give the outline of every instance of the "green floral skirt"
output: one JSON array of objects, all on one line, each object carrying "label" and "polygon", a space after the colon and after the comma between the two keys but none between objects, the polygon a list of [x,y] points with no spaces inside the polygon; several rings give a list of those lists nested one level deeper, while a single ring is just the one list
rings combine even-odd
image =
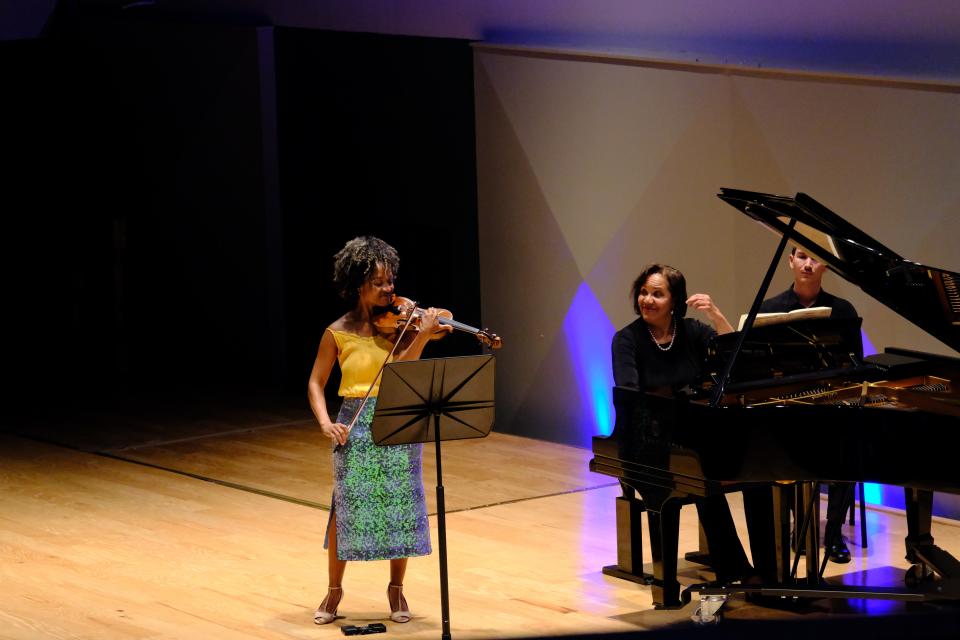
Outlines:
[{"label": "green floral skirt", "polygon": [[[337,558],[343,560],[381,560],[426,555],[431,552],[429,529],[422,476],[422,444],[378,446],[373,443],[370,428],[377,398],[370,398],[349,434],[346,444],[334,453],[334,486],[331,515],[336,514]],[[345,398],[336,421],[348,424],[361,402],[361,398]]]}]

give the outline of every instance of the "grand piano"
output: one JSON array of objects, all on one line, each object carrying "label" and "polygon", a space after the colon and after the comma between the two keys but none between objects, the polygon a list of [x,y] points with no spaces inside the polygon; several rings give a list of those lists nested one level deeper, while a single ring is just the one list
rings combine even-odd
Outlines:
[{"label": "grand piano", "polygon": [[[804,249],[837,273],[956,351],[960,350],[960,274],[909,262],[804,193],[789,197],[724,188],[717,196],[781,236],[780,242],[741,330],[719,337],[710,345],[701,383],[681,390],[640,391],[614,387],[615,428],[609,437],[594,437],[590,470],[619,479],[624,493],[616,502],[618,564],[603,568],[606,574],[650,584],[657,608],[678,608],[691,598],[689,589],[681,596],[677,573],[679,514],[681,506],[703,496],[740,490],[760,483],[781,488],[784,480],[795,481],[811,515],[802,531],[806,541],[806,576],[797,578],[799,557],[790,557],[790,513],[785,491],[773,490],[777,564],[777,583],[760,585],[700,585],[701,607],[707,593],[724,597],[734,591],[797,597],[872,597],[911,600],[960,599],[960,562],[935,544],[930,531],[933,492],[960,493],[956,443],[960,425],[960,359],[897,348],[859,359],[859,321],[824,318],[762,327],[756,325],[757,312],[788,242]],[[912,566],[902,587],[847,587],[825,583],[817,549],[819,481],[863,481],[904,486],[908,529],[904,550]],[[641,517],[648,514],[654,574],[643,573]]]}]

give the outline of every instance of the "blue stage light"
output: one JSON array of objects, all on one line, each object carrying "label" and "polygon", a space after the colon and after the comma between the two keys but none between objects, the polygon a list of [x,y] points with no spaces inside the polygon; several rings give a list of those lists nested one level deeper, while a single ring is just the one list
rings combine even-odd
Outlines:
[{"label": "blue stage light", "polygon": [[883,498],[883,485],[872,483],[864,483],[864,499],[867,504],[882,504]]},{"label": "blue stage light", "polygon": [[861,328],[861,333],[863,349],[863,353],[864,357],[876,354],[877,350],[876,349],[870,340],[865,330]]},{"label": "blue stage light", "polygon": [[573,300],[563,324],[572,366],[576,376],[582,404],[587,409],[585,419],[593,424],[584,424],[583,428],[591,432],[584,434],[588,443],[591,435],[609,435],[612,430],[613,413],[612,402],[613,380],[611,358],[611,344],[615,329],[588,284],[584,282],[580,286]]}]

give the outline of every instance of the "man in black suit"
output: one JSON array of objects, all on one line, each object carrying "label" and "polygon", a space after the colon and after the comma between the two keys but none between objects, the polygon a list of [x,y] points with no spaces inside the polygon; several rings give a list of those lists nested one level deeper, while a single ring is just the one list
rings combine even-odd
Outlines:
[{"label": "man in black suit", "polygon": [[[831,318],[858,318],[856,310],[850,302],[832,295],[822,289],[821,282],[826,265],[807,253],[802,248],[794,247],[787,260],[794,277],[794,284],[782,293],[763,302],[759,310],[763,313],[785,312],[810,307],[828,307],[832,309]],[[839,563],[850,562],[850,553],[841,532],[841,528],[844,518],[852,503],[855,483],[846,482],[831,483],[828,490],[828,502],[824,546],[831,561]],[[856,355],[862,360],[862,342]]]}]

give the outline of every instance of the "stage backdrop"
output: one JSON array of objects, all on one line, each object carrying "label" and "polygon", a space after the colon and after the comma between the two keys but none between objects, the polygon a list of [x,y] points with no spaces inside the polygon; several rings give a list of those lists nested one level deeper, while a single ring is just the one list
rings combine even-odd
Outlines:
[{"label": "stage backdrop", "polygon": [[[498,357],[498,430],[589,447],[590,436],[612,429],[610,343],[614,331],[634,320],[629,287],[642,266],[653,261],[669,263],[686,273],[689,292],[709,292],[733,324],[748,310],[779,239],[714,196],[722,186],[789,195],[805,191],[906,258],[960,272],[957,240],[960,236],[960,87],[648,62],[632,59],[479,46],[475,50],[480,246],[483,319],[503,335],[506,345]],[[852,302],[863,318],[867,352],[893,345],[957,354],[834,274],[825,275],[825,289]],[[792,279],[784,260],[770,289],[771,295],[787,288]]]}]

